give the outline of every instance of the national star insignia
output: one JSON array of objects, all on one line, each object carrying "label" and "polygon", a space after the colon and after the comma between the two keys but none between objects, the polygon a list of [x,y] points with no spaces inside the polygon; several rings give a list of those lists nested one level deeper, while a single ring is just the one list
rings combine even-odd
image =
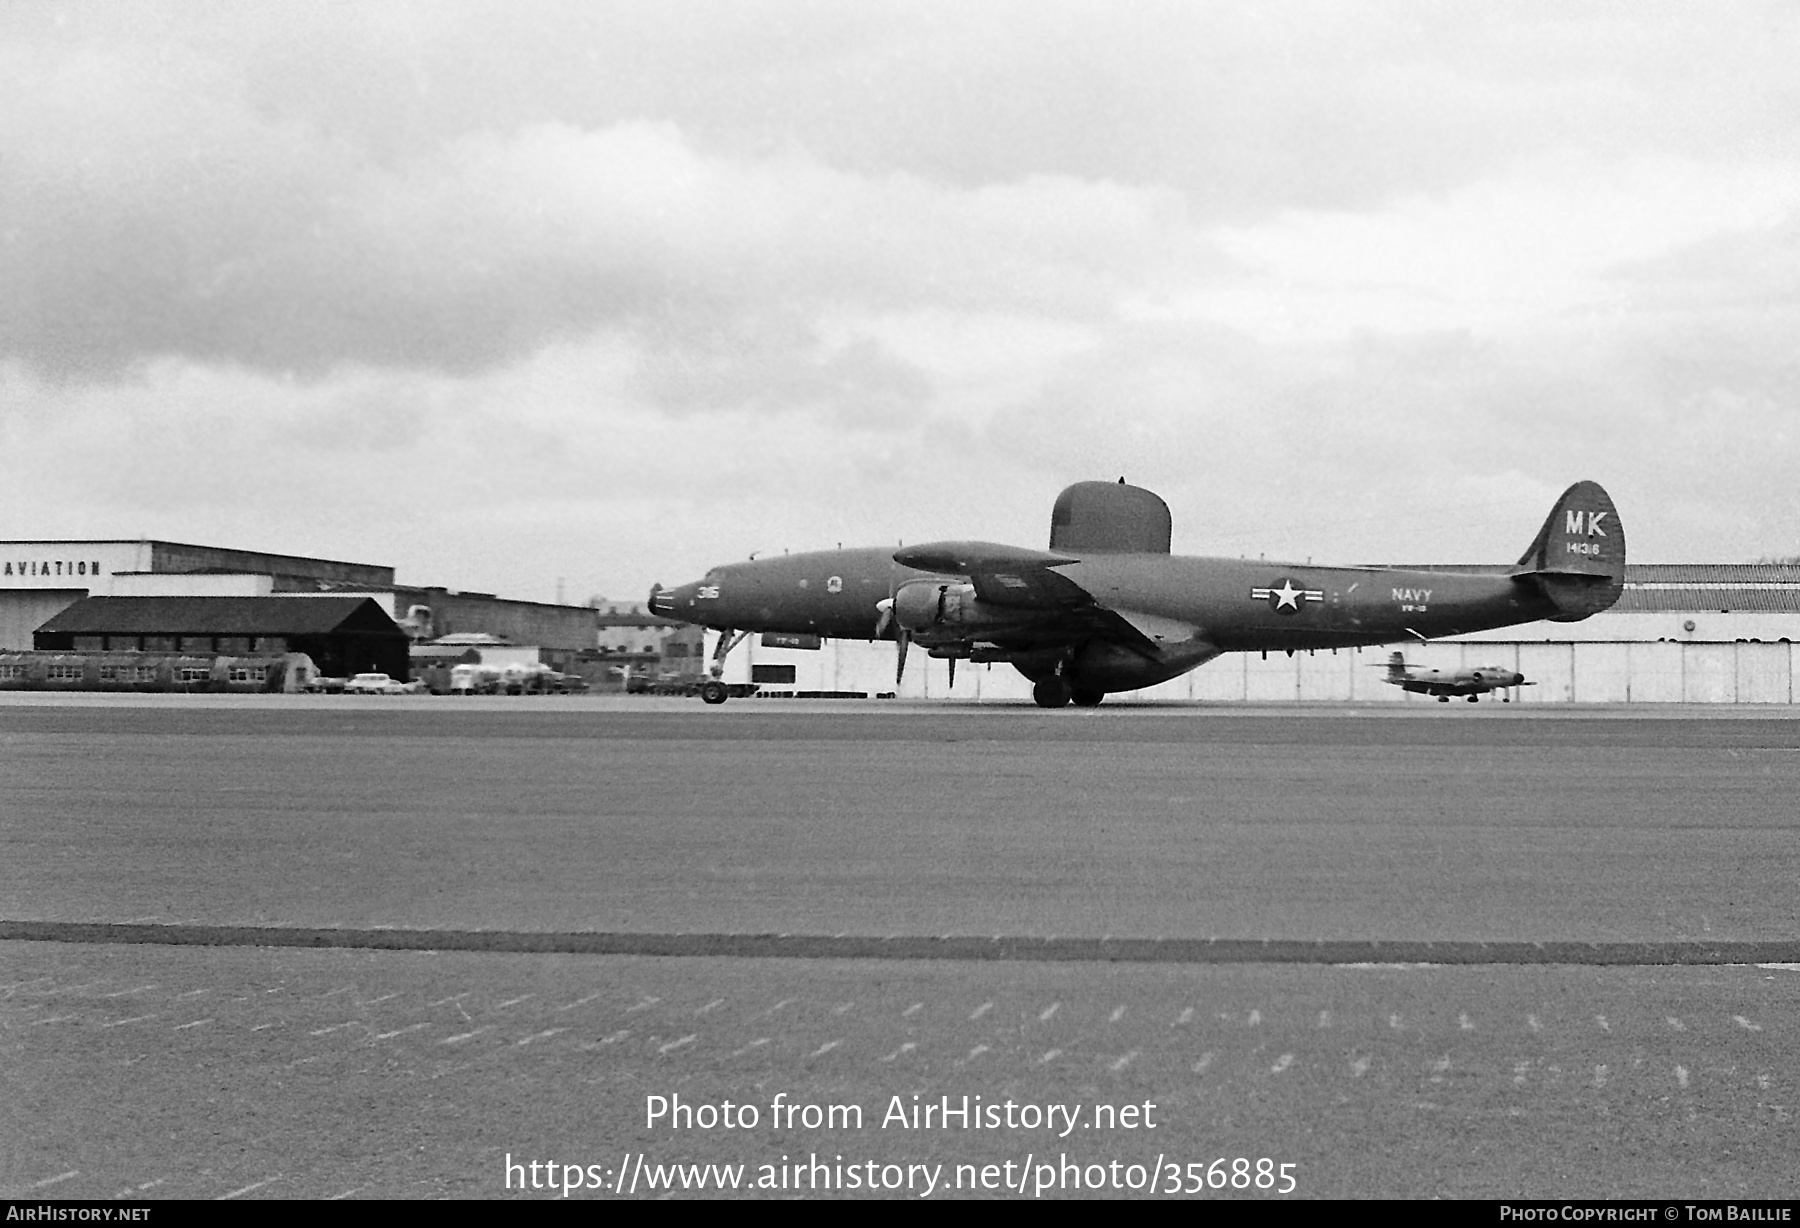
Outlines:
[{"label": "national star insignia", "polygon": [[1292,614],[1299,612],[1302,602],[1324,602],[1323,590],[1298,588],[1291,578],[1284,577],[1276,587],[1258,587],[1250,589],[1250,597],[1254,600],[1268,600],[1275,613]]}]

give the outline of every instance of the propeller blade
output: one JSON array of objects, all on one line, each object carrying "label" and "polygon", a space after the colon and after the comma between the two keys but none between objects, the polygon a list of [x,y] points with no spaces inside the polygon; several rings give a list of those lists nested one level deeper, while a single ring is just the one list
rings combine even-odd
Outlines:
[{"label": "propeller blade", "polygon": [[948,660],[949,688],[954,689],[957,658],[951,656]]},{"label": "propeller blade", "polygon": [[911,637],[904,629],[897,634],[896,679],[896,687],[900,684],[903,676],[907,653]]},{"label": "propeller blade", "polygon": [[886,638],[887,633],[894,623],[894,616],[893,611],[894,603],[893,598],[889,597],[877,603],[878,618],[875,629],[875,639]]}]

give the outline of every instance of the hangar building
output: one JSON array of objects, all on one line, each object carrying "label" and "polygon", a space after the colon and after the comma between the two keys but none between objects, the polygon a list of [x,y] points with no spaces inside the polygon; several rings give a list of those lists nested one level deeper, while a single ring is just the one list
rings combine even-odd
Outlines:
[{"label": "hangar building", "polygon": [[388,567],[151,540],[0,541],[0,652],[32,649],[34,631],[63,609],[88,596],[263,596],[275,593],[331,593],[390,594],[394,587],[394,568]]},{"label": "hangar building", "polygon": [[268,596],[264,597],[86,597],[59,612],[35,632],[33,646],[39,651],[179,653],[196,656],[238,656],[306,653],[325,675],[344,676],[366,671],[383,672],[403,681],[408,677],[409,638],[374,600],[359,596]]},{"label": "hangar building", "polygon": [[[140,540],[0,541],[0,652],[32,650],[36,630],[62,611],[87,597],[245,598],[279,596],[354,595],[371,599],[417,641],[455,633],[484,633],[531,646],[536,658],[562,671],[597,656],[596,613],[589,607],[505,600],[487,593],[461,593],[441,587],[396,585],[393,567],[144,539]],[[197,627],[161,627],[160,637],[209,638]],[[241,638],[226,630],[213,637]],[[404,677],[405,669],[383,671]]]}]

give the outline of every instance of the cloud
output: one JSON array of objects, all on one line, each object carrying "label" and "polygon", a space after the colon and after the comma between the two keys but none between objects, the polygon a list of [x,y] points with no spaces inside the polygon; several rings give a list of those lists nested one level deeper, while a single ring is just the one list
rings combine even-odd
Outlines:
[{"label": "cloud", "polygon": [[0,352],[59,378],[113,379],[136,362],[172,355],[315,377],[340,366],[367,365],[469,373],[522,357],[545,344],[608,329],[633,330],[656,360],[703,367],[724,337],[741,336],[758,351],[818,351],[817,320],[844,305],[866,310],[925,304],[1089,316],[1105,312],[1118,285],[1156,267],[1182,239],[1179,202],[1166,193],[1046,178],[961,191],[898,174],[867,178],[830,169],[797,149],[753,158],[701,152],[670,122],[629,121],[592,131],[550,121],[507,132],[475,131],[397,159],[381,159],[300,122],[259,115],[216,71],[152,69],[133,55],[81,52],[25,73],[27,104],[15,111],[2,137],[22,167],[5,207],[0,273],[17,291],[0,304]]},{"label": "cloud", "polygon": [[15,86],[0,129],[0,436],[8,454],[48,458],[0,493],[8,520],[53,535],[128,531],[397,562],[413,577],[547,597],[544,576],[626,593],[753,549],[937,536],[1041,542],[1054,491],[1076,478],[1128,476],[1169,498],[1180,548],[1350,558],[1514,558],[1555,492],[1579,475],[1605,480],[1631,520],[1634,547],[1665,558],[1792,553],[1797,239],[1800,85],[1791,72],[1797,21],[1780,4],[1579,6],[1036,4],[862,6],[748,0],[691,6],[547,5],[526,12],[483,4],[15,6],[0,13],[0,76]]},{"label": "cloud", "polygon": [[1238,263],[1236,272],[1166,303],[1146,302],[1133,308],[1144,314],[1227,320],[1273,341],[1341,337],[1365,330],[1412,333],[1471,328],[1490,332],[1536,328],[1577,310],[1629,311],[1643,279],[1621,276],[1669,254],[1733,235],[1780,250],[1776,230],[1800,208],[1800,168],[1784,165],[1730,165],[1685,161],[1575,167],[1559,162],[1518,171],[1506,178],[1480,181],[1436,197],[1402,196],[1358,213],[1285,211],[1255,226],[1223,228],[1214,235],[1222,251]]}]

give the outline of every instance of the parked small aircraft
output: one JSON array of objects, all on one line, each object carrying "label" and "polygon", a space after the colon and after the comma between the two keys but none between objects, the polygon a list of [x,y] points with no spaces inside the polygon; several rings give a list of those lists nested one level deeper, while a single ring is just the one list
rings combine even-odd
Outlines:
[{"label": "parked small aircraft", "polygon": [[1098,705],[1106,693],[1144,688],[1171,679],[1225,652],[1310,650],[1428,639],[1539,620],[1576,621],[1609,608],[1622,592],[1626,545],[1616,508],[1599,484],[1583,480],[1566,489],[1517,565],[1457,571],[1321,566],[1244,559],[1171,556],[1171,514],[1161,497],[1120,482],[1080,482],[1064,490],[1055,501],[1048,551],[977,541],[944,541],[894,550],[878,547],[776,556],[715,567],[697,582],[650,592],[652,612],[721,630],[703,700],[722,704],[729,693],[721,677],[727,653],[752,632],[896,641],[898,681],[911,642],[948,661],[1008,662],[1034,682],[1033,699],[1043,707]]},{"label": "parked small aircraft", "polygon": [[[1454,670],[1443,670],[1419,665],[1407,666],[1402,652],[1395,652],[1389,657],[1385,682],[1402,687],[1406,691],[1434,696],[1446,704],[1452,696],[1465,696],[1470,703],[1478,702],[1480,695],[1494,691],[1535,684],[1526,681],[1522,673],[1491,665]],[[1502,702],[1510,702],[1510,696],[1502,696]]]}]

